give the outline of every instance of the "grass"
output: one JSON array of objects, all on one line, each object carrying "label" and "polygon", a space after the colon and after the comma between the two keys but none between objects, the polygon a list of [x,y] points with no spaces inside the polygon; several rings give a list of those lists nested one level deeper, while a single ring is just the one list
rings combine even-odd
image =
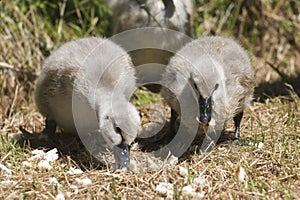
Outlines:
[{"label": "grass", "polygon": [[[34,101],[35,84],[43,62],[50,53],[64,42],[88,35],[110,35],[109,24],[110,12],[101,1],[80,1],[76,0],[66,1],[15,1],[1,0],[0,8],[0,136],[0,199],[54,199],[61,193],[67,199],[157,199],[168,196],[157,191],[157,186],[161,183],[171,184],[171,194],[167,198],[174,199],[299,199],[300,193],[300,87],[300,40],[299,1],[294,0],[288,1],[261,1],[195,0],[194,28],[197,36],[204,35],[219,34],[235,38],[248,50],[251,55],[256,77],[255,99],[251,107],[246,111],[241,128],[242,145],[219,144],[210,152],[204,156],[193,153],[182,159],[174,166],[148,173],[126,173],[109,169],[97,165],[91,157],[84,152],[73,154],[59,153],[59,158],[51,163],[52,169],[46,170],[38,167],[39,160],[32,161],[31,165],[24,165],[24,161],[29,162],[33,154],[33,144],[25,145],[12,141],[11,137],[20,134],[18,127],[23,126],[31,132],[41,132],[44,126],[44,119],[37,111]],[[133,101],[143,116],[148,116],[149,107],[154,104],[165,105],[159,95],[151,94],[140,88],[135,94]],[[82,169],[83,173],[69,174],[71,168]],[[80,181],[89,178],[92,183],[85,185]],[[179,166],[187,170],[187,174],[180,173]],[[191,186],[194,193],[186,192],[187,186]],[[233,130],[233,125],[229,123],[228,130]],[[57,184],[48,180],[55,177]],[[45,151],[50,149],[39,147]]]}]

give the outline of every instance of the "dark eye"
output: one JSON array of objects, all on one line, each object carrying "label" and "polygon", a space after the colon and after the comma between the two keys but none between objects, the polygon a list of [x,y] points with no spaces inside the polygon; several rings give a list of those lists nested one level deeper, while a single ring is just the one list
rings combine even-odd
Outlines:
[{"label": "dark eye", "polygon": [[120,129],[121,128],[116,125],[114,125],[114,128],[116,132],[117,133],[121,134],[122,130]]},{"label": "dark eye", "polygon": [[194,87],[197,91],[198,92],[199,92],[198,87],[196,83],[194,83]]}]

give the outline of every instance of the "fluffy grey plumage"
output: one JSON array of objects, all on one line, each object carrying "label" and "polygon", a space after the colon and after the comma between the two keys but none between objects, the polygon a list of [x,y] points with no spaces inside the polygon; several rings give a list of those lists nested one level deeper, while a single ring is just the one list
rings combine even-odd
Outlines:
[{"label": "fluffy grey plumage", "polygon": [[[193,0],[124,0],[120,1],[116,0],[106,0],[106,4],[111,8],[113,14],[112,25],[113,35],[127,30],[139,28],[152,27],[152,29],[132,31],[128,34],[132,36],[130,39],[126,39],[125,44],[128,40],[130,45],[122,45],[125,49],[130,51],[133,62],[136,67],[143,66],[138,68],[137,69],[137,82],[141,84],[153,82],[157,82],[161,80],[161,75],[164,71],[165,67],[173,53],[184,45],[192,34],[191,27],[191,18],[193,11]],[[155,92],[159,91],[159,86],[151,86],[148,88]],[[161,28],[171,29],[180,32],[176,34],[175,33]],[[134,49],[126,47],[128,46],[132,46],[133,43]],[[157,63],[163,65],[156,65],[152,63]]]},{"label": "fluffy grey plumage", "polygon": [[192,0],[124,0],[120,1],[112,0],[106,0],[108,7],[112,9],[113,15],[113,33],[115,34],[127,30],[135,28],[150,27],[160,27],[167,28],[191,35],[191,29],[190,22],[193,10],[193,5]]},{"label": "fluffy grey plumage", "polygon": [[37,84],[36,93],[36,103],[40,111],[46,118],[46,130],[50,133],[50,137],[55,131],[56,124],[63,128],[65,134],[73,134],[79,131],[82,134],[98,131],[109,146],[113,146],[127,144],[131,144],[138,134],[140,123],[140,118],[136,108],[128,101],[135,88],[135,78],[133,66],[130,58],[126,52],[119,46],[107,39],[89,37],[66,43],[56,50],[46,59]]},{"label": "fluffy grey plumage", "polygon": [[[183,97],[182,94],[188,83],[194,88],[199,104],[199,120],[213,126],[217,123],[225,122],[230,119],[234,118],[236,129],[236,137],[239,138],[239,126],[243,114],[243,110],[249,105],[252,99],[254,84],[254,76],[249,57],[243,48],[231,39],[218,36],[202,37],[191,42],[178,51],[176,55],[171,59],[169,64],[163,77],[163,84],[173,89],[174,95],[167,89],[162,89],[162,94],[169,104],[179,114],[181,109],[188,109],[182,107],[180,108],[175,96],[179,98],[195,98],[193,97]],[[209,116],[209,102],[212,110]],[[196,120],[195,118],[190,120]]]}]

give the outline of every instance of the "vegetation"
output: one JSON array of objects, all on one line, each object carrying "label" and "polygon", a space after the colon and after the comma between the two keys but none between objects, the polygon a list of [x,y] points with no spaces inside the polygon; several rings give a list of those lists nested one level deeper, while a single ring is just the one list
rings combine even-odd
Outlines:
[{"label": "vegetation", "polygon": [[[42,132],[44,125],[44,119],[37,111],[34,101],[34,92],[35,84],[43,62],[50,52],[65,42],[85,36],[96,35],[110,36],[109,20],[112,12],[100,0],[75,0],[47,1],[1,0],[0,5],[0,132],[0,199],[57,199],[62,195],[67,199],[105,199],[131,199],[135,198],[144,199],[167,197],[178,199],[195,199],[200,198],[213,199],[297,199],[300,195],[300,63],[300,2],[296,0],[245,1],[241,0],[194,0],[196,6],[193,19],[196,36],[205,35],[223,35],[234,38],[239,41],[251,55],[257,83],[253,105],[247,111],[242,122],[241,133],[244,145],[219,144],[209,153],[203,157],[195,153],[185,159],[181,159],[177,165],[154,172],[139,174],[116,171],[95,165],[93,159],[80,152],[75,155],[60,153],[58,159],[51,162],[51,169],[37,167],[40,160],[32,160],[34,144],[24,145],[9,139],[20,134],[19,125],[33,132]],[[162,100],[155,95],[140,89],[136,93],[133,101],[146,116],[149,106],[155,103],[164,105]],[[171,192],[164,194],[157,189],[161,182],[171,185]],[[74,168],[80,168],[84,171],[76,173],[69,171]],[[188,193],[188,186],[192,187],[194,191]],[[228,130],[232,130],[233,126],[229,124]],[[91,183],[85,182],[88,177]]]}]

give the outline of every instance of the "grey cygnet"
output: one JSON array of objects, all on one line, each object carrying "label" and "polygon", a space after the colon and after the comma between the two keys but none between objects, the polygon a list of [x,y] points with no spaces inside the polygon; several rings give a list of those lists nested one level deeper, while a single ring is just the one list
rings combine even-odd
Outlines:
[{"label": "grey cygnet", "polygon": [[138,111],[129,101],[130,97],[134,91],[136,82],[135,73],[131,59],[127,53],[118,45],[107,39],[92,37],[88,37],[66,43],[52,53],[46,60],[43,66],[37,85],[35,96],[37,106],[42,115],[46,117],[46,130],[50,138],[53,137],[57,125],[63,129],[63,134],[87,134],[95,131],[102,135],[104,141],[100,141],[113,148],[116,162],[120,166],[128,166],[130,159],[130,150],[129,146],[137,136],[140,128],[140,117]]},{"label": "grey cygnet", "polygon": [[[137,71],[137,85],[144,85],[153,92],[159,92],[161,87],[158,85],[161,80],[161,76],[164,71],[166,66],[176,50],[180,48],[189,41],[193,35],[192,25],[192,18],[194,7],[192,0],[108,0],[104,1],[113,12],[111,27],[113,35],[117,34],[116,36],[124,48],[129,51]],[[119,38],[121,34],[122,38],[120,39]]]},{"label": "grey cygnet", "polygon": [[114,34],[131,29],[137,28],[150,27],[161,27],[170,29],[178,31],[186,34],[191,36],[191,18],[193,11],[193,0],[121,0],[123,1],[115,0],[106,0],[106,3],[111,10],[113,14],[112,29]]},{"label": "grey cygnet", "polygon": [[[189,43],[176,53],[176,55],[171,59],[169,64],[163,77],[163,84],[173,89],[173,93],[169,90],[165,88],[162,89],[162,94],[172,108],[171,126],[174,127],[176,118],[180,111],[185,108],[180,107],[176,98],[184,98],[183,91],[186,85],[190,85],[195,92],[193,96],[197,101],[199,106],[198,110],[199,116],[191,120],[197,120],[203,126],[214,126],[216,124],[224,128],[226,121],[233,118],[235,125],[235,139],[239,139],[240,125],[244,110],[251,102],[254,89],[254,75],[249,56],[243,48],[236,42],[229,38],[218,36],[209,36],[205,37],[201,37]],[[183,79],[178,78],[183,76]]]}]

